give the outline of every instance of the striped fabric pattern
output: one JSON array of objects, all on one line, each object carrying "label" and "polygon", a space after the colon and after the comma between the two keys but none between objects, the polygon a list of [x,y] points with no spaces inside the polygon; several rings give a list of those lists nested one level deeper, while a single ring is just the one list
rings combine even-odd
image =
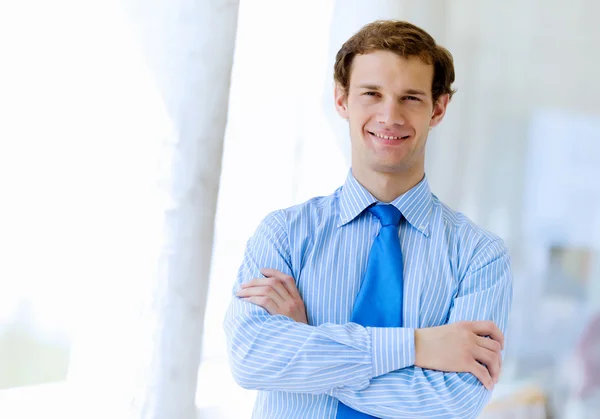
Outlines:
[{"label": "striped fabric pattern", "polygon": [[[329,196],[313,198],[305,203],[271,213],[262,221],[249,241],[233,290],[234,295],[224,321],[232,373],[237,383],[246,388],[259,390],[253,414],[253,419],[334,419],[338,400],[355,409],[380,418],[474,418],[479,414],[491,395],[474,376],[468,373],[447,373],[415,367],[414,329],[442,325],[463,320],[492,320],[505,332],[512,299],[512,278],[508,250],[501,239],[475,225],[463,215],[452,210],[437,199],[431,192],[426,178],[413,188],[392,202],[403,214],[399,234],[404,261],[404,282],[403,327],[393,328],[363,327],[349,321],[365,270],[370,248],[380,228],[380,222],[365,209],[377,201],[353,176],[350,170],[345,184]],[[293,277],[306,305],[309,326],[280,315],[272,316],[264,309],[235,297],[242,283],[261,276],[260,268],[277,269]]]}]

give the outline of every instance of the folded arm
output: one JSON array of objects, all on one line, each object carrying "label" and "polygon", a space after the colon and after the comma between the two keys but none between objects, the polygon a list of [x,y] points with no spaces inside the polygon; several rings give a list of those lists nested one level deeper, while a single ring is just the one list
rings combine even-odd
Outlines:
[{"label": "folded arm", "polygon": [[373,378],[414,364],[414,328],[368,328],[352,323],[343,325],[327,324],[312,326],[297,322],[283,315],[271,315],[263,308],[234,296],[243,284],[261,276],[260,268],[269,267],[293,276],[290,260],[288,240],[281,212],[275,212],[265,218],[249,241],[233,292],[233,298],[226,315],[224,326],[227,337],[230,362],[234,379],[245,388],[317,394],[323,394],[340,387],[355,390],[365,389]]},{"label": "folded arm", "polygon": [[[330,394],[352,408],[380,418],[476,418],[489,400],[491,393],[474,375],[468,372],[445,372],[411,366],[372,379],[369,386],[363,389],[353,389],[346,386],[334,389]],[[486,320],[494,322],[504,334],[512,301],[512,278],[510,268],[510,260],[506,249],[501,240],[490,244],[480,251],[469,272],[463,279],[449,315],[448,323],[460,328],[462,321],[477,321]],[[448,343],[440,345],[438,358],[442,358],[452,345]],[[417,365],[419,365],[419,343],[417,338]]]}]

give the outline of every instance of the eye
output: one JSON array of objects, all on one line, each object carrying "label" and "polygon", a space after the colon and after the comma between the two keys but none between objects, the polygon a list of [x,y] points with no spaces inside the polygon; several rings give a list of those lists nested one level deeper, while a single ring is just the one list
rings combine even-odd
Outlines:
[{"label": "eye", "polygon": [[364,93],[363,94],[363,95],[370,96],[377,96],[379,95],[378,92],[372,91],[368,91]]},{"label": "eye", "polygon": [[404,99],[411,101],[419,101],[421,100],[417,97],[413,96],[405,96]]}]

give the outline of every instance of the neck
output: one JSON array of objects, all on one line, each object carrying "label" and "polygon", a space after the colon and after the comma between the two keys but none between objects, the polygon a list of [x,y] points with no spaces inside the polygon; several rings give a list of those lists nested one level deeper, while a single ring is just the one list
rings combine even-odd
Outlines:
[{"label": "neck", "polygon": [[415,173],[402,173],[365,171],[352,167],[352,173],[356,180],[378,200],[382,202],[389,203],[395,199],[408,191],[418,184],[424,177],[424,171],[420,171]]}]

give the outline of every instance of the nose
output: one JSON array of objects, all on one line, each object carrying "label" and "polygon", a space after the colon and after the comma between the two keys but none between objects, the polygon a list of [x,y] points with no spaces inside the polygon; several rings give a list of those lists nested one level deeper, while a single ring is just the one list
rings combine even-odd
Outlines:
[{"label": "nose", "polygon": [[401,104],[397,102],[392,100],[388,100],[382,104],[377,116],[377,122],[387,125],[405,125],[405,119]]}]

